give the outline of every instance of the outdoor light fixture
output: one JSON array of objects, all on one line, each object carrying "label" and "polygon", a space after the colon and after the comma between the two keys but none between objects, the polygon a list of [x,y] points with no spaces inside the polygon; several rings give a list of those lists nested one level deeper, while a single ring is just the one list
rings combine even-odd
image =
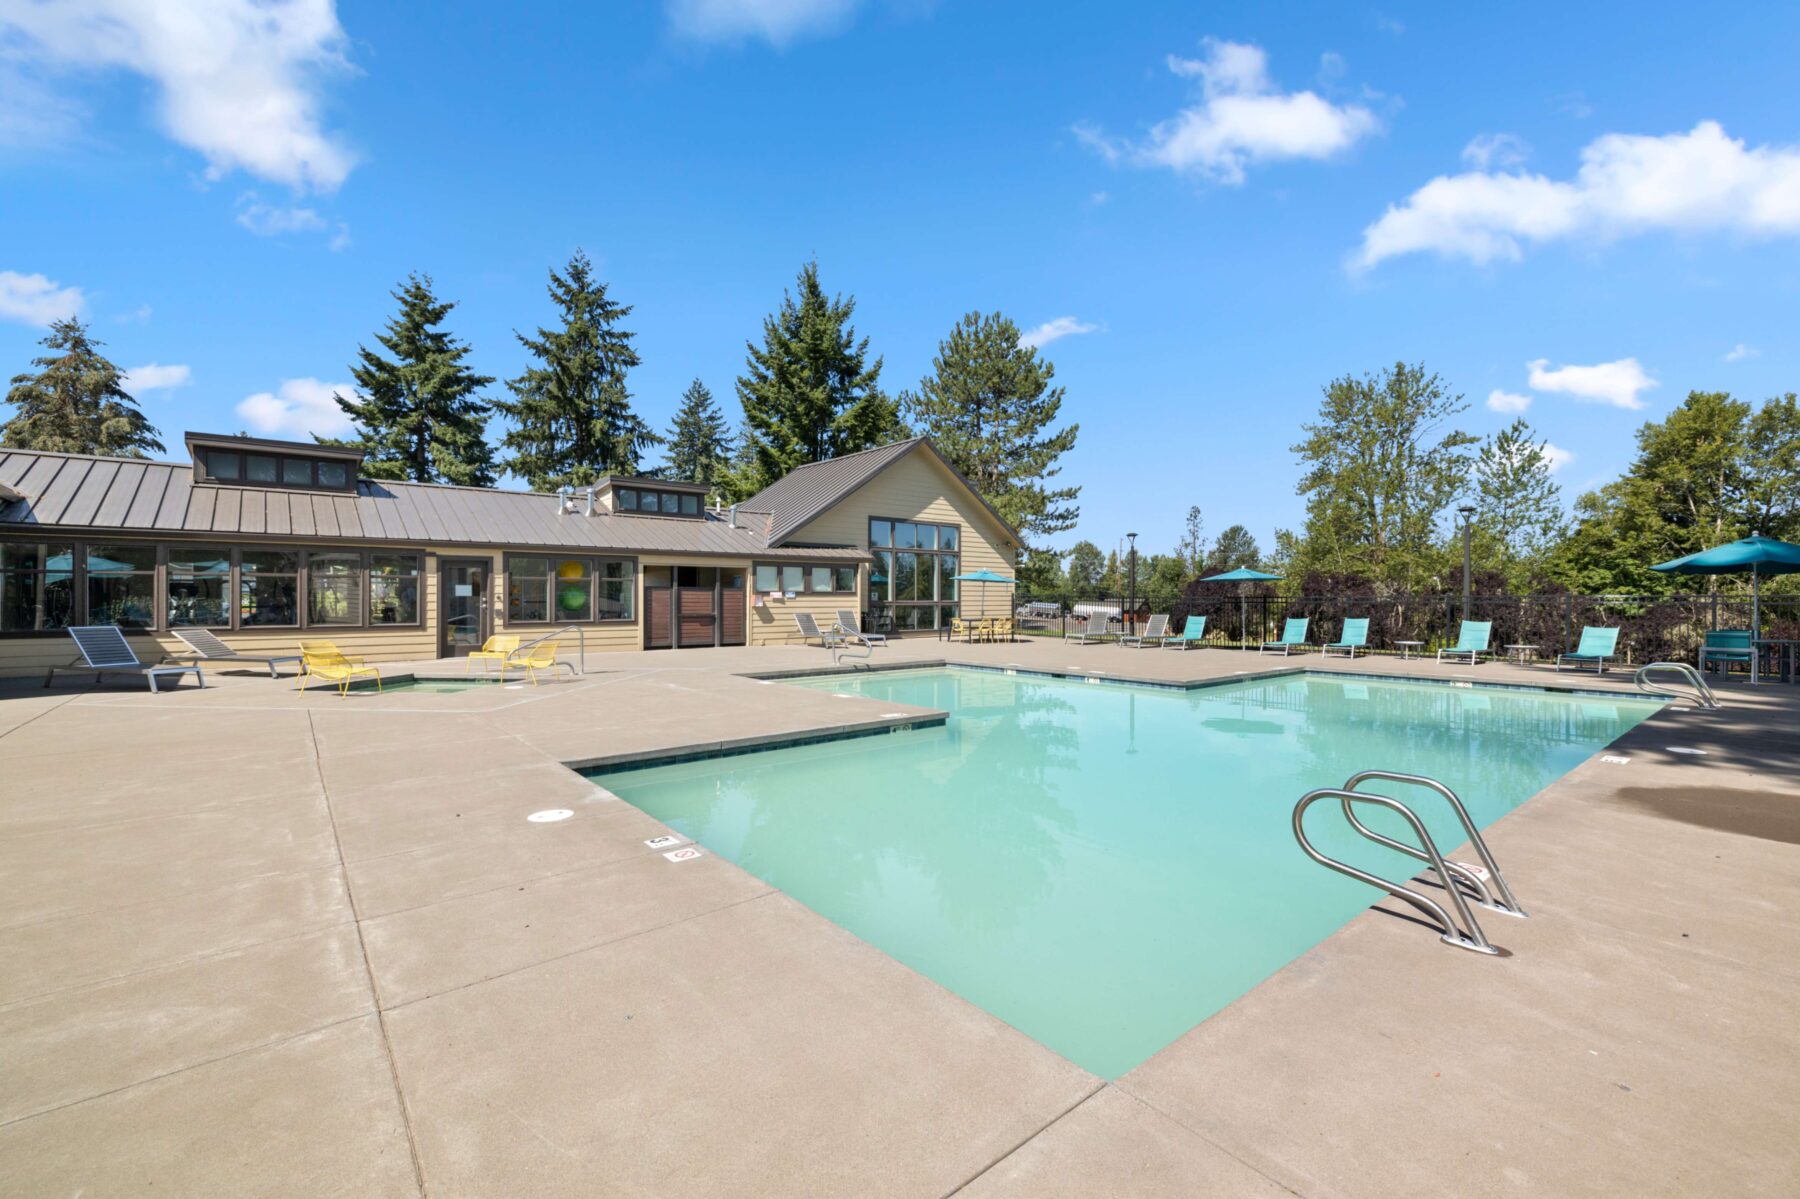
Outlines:
[{"label": "outdoor light fixture", "polygon": [[1464,561],[1463,566],[1462,615],[1464,620],[1469,619],[1471,604],[1472,526],[1476,508],[1465,505],[1457,509],[1463,520]]}]

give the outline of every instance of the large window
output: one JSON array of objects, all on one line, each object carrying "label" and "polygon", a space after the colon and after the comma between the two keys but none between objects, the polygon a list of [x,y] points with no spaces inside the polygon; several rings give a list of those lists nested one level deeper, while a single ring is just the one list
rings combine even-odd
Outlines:
[{"label": "large window", "polygon": [[226,547],[204,547],[172,546],[169,551],[167,570],[167,627],[194,626],[228,628],[232,625],[229,597],[232,552]]},{"label": "large window", "polygon": [[354,485],[350,462],[340,459],[321,459],[211,448],[200,452],[201,480],[217,483],[316,490],[349,491]]},{"label": "large window", "polygon": [[755,591],[768,593],[785,592],[823,594],[851,594],[855,592],[857,569],[853,566],[843,566],[796,564],[759,564],[754,567]]},{"label": "large window", "polygon": [[0,543],[0,632],[20,632],[63,629],[73,623],[75,614],[74,559],[75,549],[70,543]]},{"label": "large window", "polygon": [[510,554],[507,559],[507,624],[580,623],[632,620],[635,588],[634,567],[632,560]]},{"label": "large window", "polygon": [[615,510],[624,513],[694,517],[702,516],[701,498],[698,494],[655,491],[642,488],[619,487],[614,490]]},{"label": "large window", "polygon": [[359,626],[364,623],[362,604],[363,561],[360,552],[314,552],[307,555],[307,622],[309,626]]},{"label": "large window", "polygon": [[239,627],[294,627],[299,625],[298,584],[300,554],[284,550],[246,550],[241,551],[238,590]]},{"label": "large window", "polygon": [[86,550],[87,595],[88,601],[87,623],[96,625],[107,624],[130,628],[150,628],[155,622],[156,546],[143,544],[89,545]]},{"label": "large window", "polygon": [[420,558],[415,554],[372,554],[369,563],[369,583],[370,623],[374,625],[417,624],[419,620],[419,580]]},{"label": "large window", "polygon": [[929,629],[939,627],[955,615],[957,609],[960,537],[960,526],[877,518],[869,521],[869,540],[875,561],[871,568],[870,607],[891,618],[898,629]]}]

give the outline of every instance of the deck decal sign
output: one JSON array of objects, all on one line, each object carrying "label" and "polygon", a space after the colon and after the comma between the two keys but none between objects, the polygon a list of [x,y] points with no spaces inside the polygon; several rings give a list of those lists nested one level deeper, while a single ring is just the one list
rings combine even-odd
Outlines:
[{"label": "deck decal sign", "polygon": [[1621,765],[1629,763],[1630,759],[1627,757],[1615,755],[1603,755],[1600,761],[1610,764],[1617,764]]},{"label": "deck decal sign", "polygon": [[662,849],[669,846],[680,844],[682,840],[680,836],[671,834],[659,836],[645,840],[644,844],[648,847],[655,849]]},{"label": "deck decal sign", "polygon": [[574,814],[573,810],[563,809],[550,809],[532,813],[526,818],[531,823],[550,823],[557,822],[571,818]]},{"label": "deck decal sign", "polygon": [[680,862],[695,859],[703,855],[703,851],[695,846],[689,845],[662,855],[671,862]]}]

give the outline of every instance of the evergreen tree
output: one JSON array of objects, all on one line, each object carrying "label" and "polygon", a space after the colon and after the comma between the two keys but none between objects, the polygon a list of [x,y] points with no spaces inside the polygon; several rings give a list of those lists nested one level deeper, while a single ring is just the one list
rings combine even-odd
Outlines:
[{"label": "evergreen tree", "polygon": [[1295,569],[1302,574],[1315,571],[1366,576],[1389,590],[1417,591],[1428,585],[1448,561],[1440,530],[1444,512],[1467,485],[1470,458],[1464,450],[1478,439],[1444,425],[1468,407],[1460,395],[1451,395],[1437,375],[1427,375],[1422,366],[1399,363],[1379,376],[1343,377],[1326,386],[1318,420],[1303,427],[1308,439],[1292,447],[1307,470],[1297,490],[1308,498],[1306,524]]},{"label": "evergreen tree", "polygon": [[1060,473],[1059,458],[1074,447],[1079,425],[1053,430],[1065,389],[1052,385],[1054,366],[1032,347],[1021,345],[1018,327],[1002,314],[972,312],[964,316],[939,347],[932,374],[921,381],[918,392],[902,396],[903,410],[916,426],[1028,542],[1073,528],[1078,518],[1078,487],[1051,488],[1046,483]]},{"label": "evergreen tree", "polygon": [[1120,552],[1116,549],[1107,553],[1104,568],[1098,581],[1102,590],[1109,594],[1115,592],[1122,586],[1124,578]]},{"label": "evergreen tree", "polygon": [[1189,508],[1185,521],[1184,534],[1177,551],[1178,558],[1184,563],[1186,571],[1191,575],[1196,575],[1204,571],[1206,556],[1206,546],[1203,535],[1204,528],[1202,510],[1197,504]]},{"label": "evergreen tree", "polygon": [[1066,589],[1068,584],[1063,571],[1061,555],[1050,549],[1029,549],[1016,571],[1020,595],[1052,595]]},{"label": "evergreen tree", "polygon": [[1560,537],[1564,523],[1559,488],[1552,478],[1546,442],[1536,440],[1529,425],[1521,418],[1483,443],[1475,465],[1476,534],[1483,543],[1484,559],[1496,559],[1510,586],[1516,590],[1528,583],[1533,568]]},{"label": "evergreen tree", "polygon": [[106,456],[145,457],[147,451],[162,452],[165,448],[132,397],[123,389],[120,370],[98,350],[102,343],[88,337],[86,327],[76,318],[53,321],[49,334],[40,341],[51,353],[32,360],[38,372],[14,375],[5,401],[17,408],[14,417],[0,425],[0,444],[15,448]]},{"label": "evergreen tree", "polygon": [[747,342],[747,368],[736,384],[750,433],[748,469],[738,484],[747,491],[759,490],[797,467],[881,444],[900,429],[897,405],[879,389],[882,359],[868,360],[868,338],[858,340],[850,324],[855,298],[828,297],[820,284],[816,261],[802,267],[794,292],[786,292],[778,312],[764,319],[762,346]]},{"label": "evergreen tree", "polygon": [[1068,556],[1067,577],[1070,587],[1078,592],[1090,593],[1099,589],[1105,569],[1105,559],[1099,547],[1090,541],[1083,540],[1076,543]]},{"label": "evergreen tree", "polygon": [[1212,575],[1246,567],[1256,569],[1261,559],[1260,548],[1247,528],[1240,524],[1234,524],[1221,533],[1207,559],[1203,574]]},{"label": "evergreen tree", "polygon": [[514,334],[535,362],[520,376],[505,383],[514,398],[493,405],[514,423],[501,442],[511,453],[503,465],[541,491],[588,483],[607,474],[637,475],[645,449],[661,441],[631,408],[626,374],[640,362],[632,343],[634,335],[620,326],[633,309],[609,299],[606,284],[596,278],[586,253],[576,250],[562,275],[552,268],[547,289],[560,319],[560,328],[539,328],[535,337]]},{"label": "evergreen tree", "polygon": [[666,462],[662,476],[672,479],[714,486],[729,468],[732,448],[723,414],[705,385],[697,377],[685,391],[667,439]]},{"label": "evergreen tree", "polygon": [[393,358],[359,346],[359,362],[350,368],[358,389],[357,398],[333,397],[357,427],[358,438],[348,443],[364,449],[363,473],[370,478],[491,486],[495,478],[492,450],[483,437],[491,406],[477,393],[495,380],[474,373],[463,363],[471,349],[438,327],[455,305],[435,298],[430,277],[414,273],[394,295],[401,309],[376,340]]}]

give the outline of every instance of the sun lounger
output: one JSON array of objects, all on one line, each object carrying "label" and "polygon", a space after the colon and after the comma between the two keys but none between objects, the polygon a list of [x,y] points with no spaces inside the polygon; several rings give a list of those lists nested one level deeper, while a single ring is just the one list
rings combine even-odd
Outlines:
[{"label": "sun lounger", "polygon": [[1571,652],[1559,654],[1556,660],[1556,669],[1561,670],[1567,662],[1577,669],[1590,663],[1596,666],[1596,674],[1603,674],[1606,661],[1615,657],[1616,644],[1620,629],[1614,628],[1584,626],[1577,649]]},{"label": "sun lounger", "polygon": [[533,686],[538,683],[537,672],[544,669],[553,673],[558,666],[571,670],[571,678],[575,677],[575,668],[572,663],[558,660],[559,642],[555,640],[540,641],[512,651],[502,664],[500,674],[503,681],[507,668],[524,668]]},{"label": "sun lounger", "polygon": [[152,693],[159,691],[157,680],[161,678],[177,678],[184,674],[193,674],[202,690],[206,684],[199,664],[148,664],[139,660],[118,625],[70,627],[68,631],[81,653],[82,661],[65,666],[52,666],[47,671],[44,686],[50,687],[57,673],[81,673],[101,678],[107,675],[127,675],[146,679]]},{"label": "sun lounger", "polygon": [[203,629],[173,629],[173,634],[191,649],[194,653],[171,655],[176,660],[192,658],[205,662],[234,662],[247,664],[266,665],[271,677],[278,677],[277,665],[283,663],[303,664],[302,655],[273,655],[245,654],[234,650],[211,631]]},{"label": "sun lounger", "polygon": [[470,672],[477,661],[487,662],[494,661],[504,665],[511,654],[518,649],[522,639],[519,634],[489,636],[480,649],[469,652],[465,665],[465,672]]},{"label": "sun lounger", "polygon": [[1141,648],[1152,645],[1159,646],[1165,642],[1168,636],[1167,629],[1169,618],[1166,614],[1155,614],[1150,617],[1141,634],[1120,637],[1118,644],[1129,647]]},{"label": "sun lounger", "polygon": [[841,633],[858,638],[871,645],[885,645],[887,639],[884,634],[866,633],[861,630],[858,613],[853,610],[836,610],[837,629]]},{"label": "sun lounger", "polygon": [[361,658],[343,654],[332,641],[322,640],[301,641],[304,675],[302,691],[309,689],[313,680],[317,679],[336,686],[345,699],[353,682],[359,678],[374,678],[378,692],[382,690],[382,679],[378,668],[364,663]]},{"label": "sun lounger", "polygon": [[1370,622],[1368,618],[1346,618],[1339,641],[1322,646],[1322,654],[1327,657],[1334,651],[1344,652],[1353,660],[1358,649],[1366,649],[1368,628]]},{"label": "sun lounger", "polygon": [[1481,655],[1489,652],[1492,622],[1463,620],[1461,624],[1458,643],[1454,646],[1440,649],[1436,659],[1441,664],[1448,655],[1451,659],[1466,658],[1468,665],[1478,664]]},{"label": "sun lounger", "polygon": [[1165,638],[1162,647],[1184,650],[1195,647],[1203,647],[1207,616],[1188,615],[1180,634]]},{"label": "sun lounger", "polygon": [[1095,615],[1082,620],[1078,620],[1062,634],[1065,641],[1072,640],[1079,644],[1103,641],[1107,618],[1102,615]]},{"label": "sun lounger", "polygon": [[1306,636],[1310,618],[1290,618],[1285,621],[1283,633],[1279,640],[1262,643],[1258,653],[1278,649],[1285,657],[1294,649],[1307,650]]}]

